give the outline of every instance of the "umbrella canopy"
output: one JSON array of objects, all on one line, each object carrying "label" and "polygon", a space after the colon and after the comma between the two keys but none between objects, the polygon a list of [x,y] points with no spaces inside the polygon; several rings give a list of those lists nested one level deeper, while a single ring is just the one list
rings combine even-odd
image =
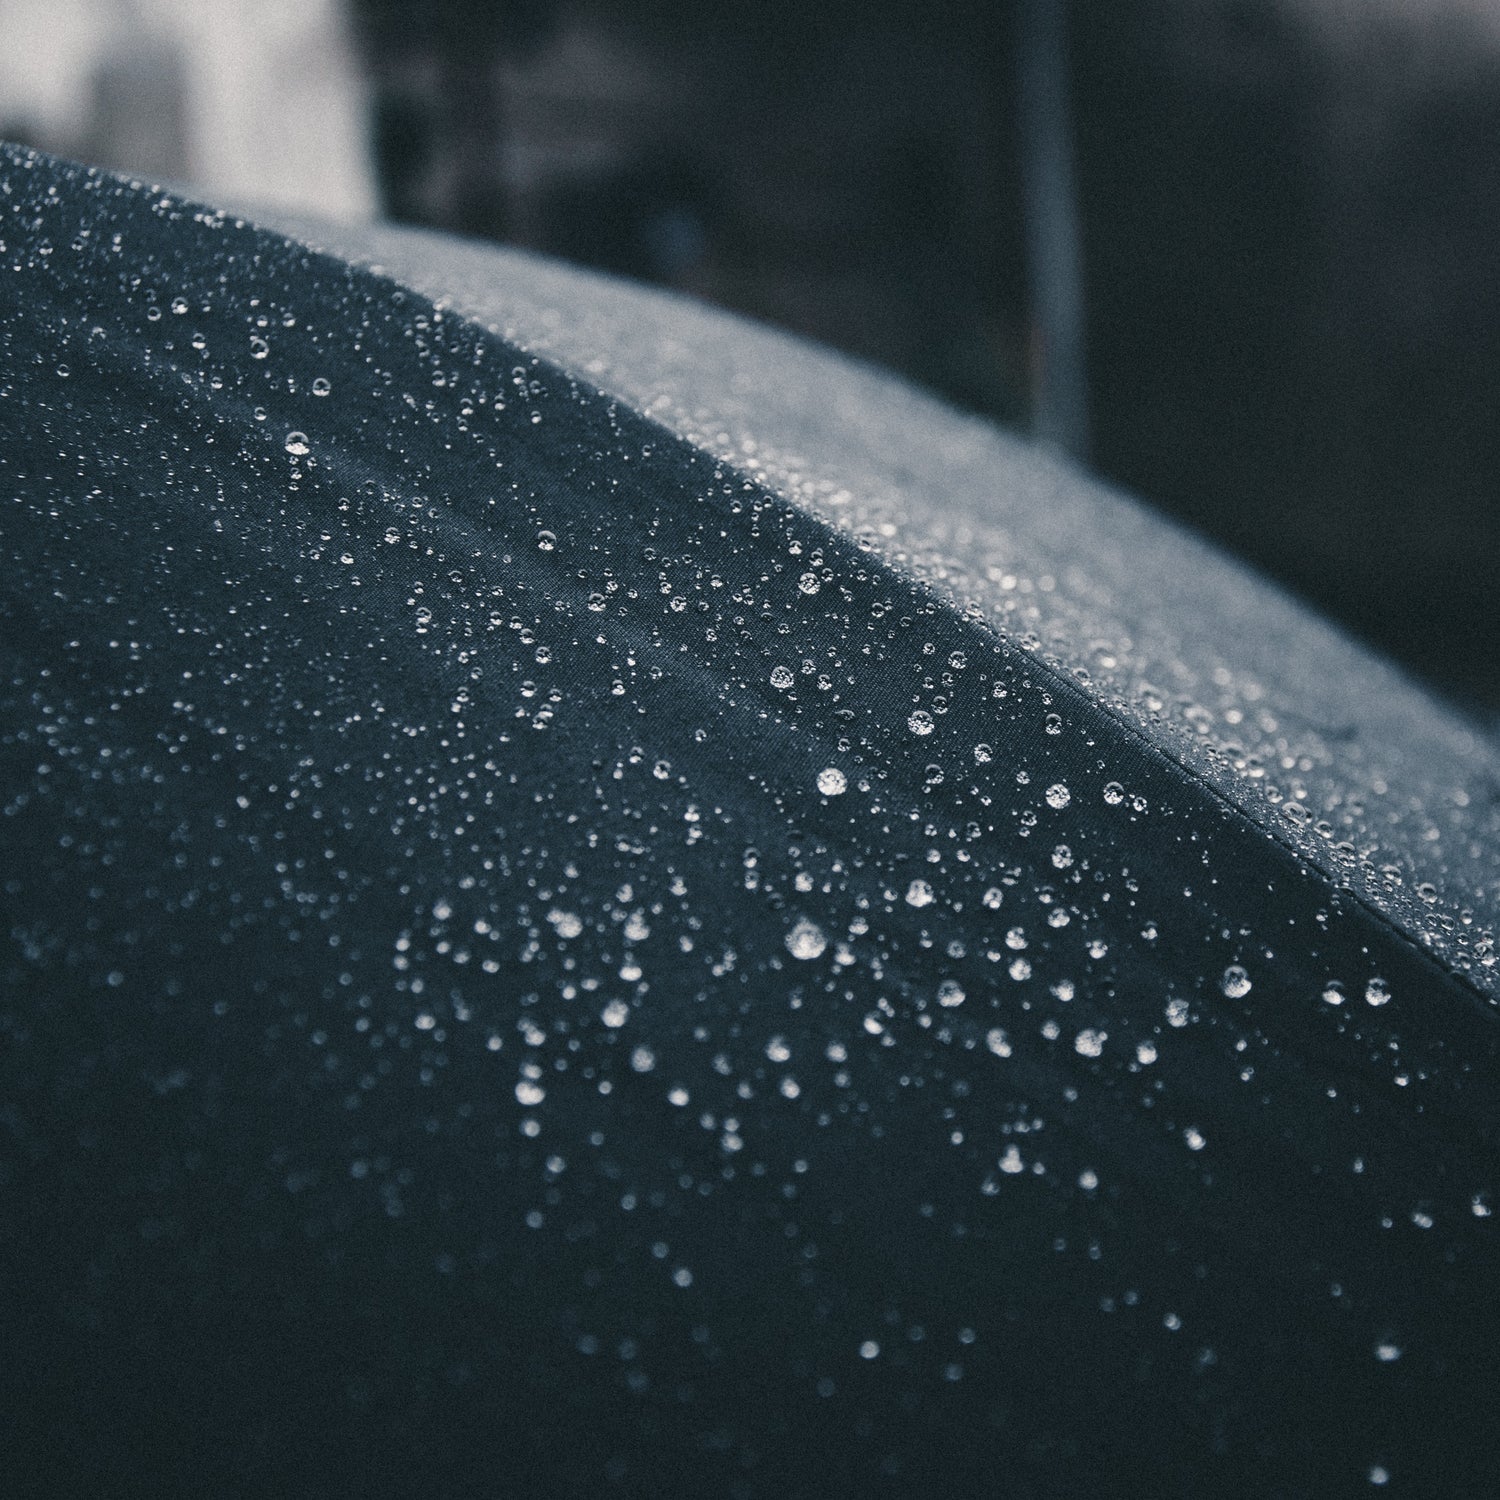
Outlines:
[{"label": "umbrella canopy", "polygon": [[1494,1222],[1499,762],[1483,737],[1261,581],[1088,478],[872,372],[692,305],[503,252],[404,232],[271,231],[151,188],[11,149],[0,155],[0,470],[5,494],[0,669],[5,918],[0,1257],[13,1492],[943,1494],[1477,1492],[1500,1482],[1491,1399],[1500,1365]]}]

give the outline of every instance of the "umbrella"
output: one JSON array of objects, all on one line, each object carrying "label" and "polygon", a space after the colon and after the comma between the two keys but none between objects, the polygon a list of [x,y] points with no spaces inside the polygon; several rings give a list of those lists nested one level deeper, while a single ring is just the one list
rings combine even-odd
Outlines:
[{"label": "umbrella", "polygon": [[0,158],[3,789],[4,1459],[11,1493],[876,1494],[1478,1493],[1498,1483],[1495,1256],[1497,757],[1482,735],[1260,579],[1085,475],[877,373],[702,307],[516,254],[411,232],[261,226],[151,187],[10,148]]}]

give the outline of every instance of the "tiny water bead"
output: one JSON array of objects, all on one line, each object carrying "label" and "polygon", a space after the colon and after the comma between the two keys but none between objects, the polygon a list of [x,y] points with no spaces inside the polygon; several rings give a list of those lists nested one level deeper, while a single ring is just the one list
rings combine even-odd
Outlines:
[{"label": "tiny water bead", "polygon": [[1372,1007],[1382,1006],[1389,1002],[1391,995],[1387,981],[1379,977],[1373,977],[1368,983],[1365,990],[1365,1000]]},{"label": "tiny water bead", "polygon": [[294,430],[287,434],[284,443],[285,451],[296,457],[306,456],[310,451],[310,444],[306,433]]},{"label": "tiny water bead", "polygon": [[312,394],[316,397],[327,397],[331,392],[331,382],[325,377],[315,377],[311,384]]},{"label": "tiny water bead", "polygon": [[617,1029],[625,1025],[629,1017],[629,1008],[625,1001],[617,999],[608,1003],[601,1011],[600,1018],[605,1026],[612,1029]]},{"label": "tiny water bead", "polygon": [[807,919],[800,919],[785,936],[785,945],[793,957],[803,961],[817,959],[827,948],[827,939],[820,926]]},{"label": "tiny water bead", "polygon": [[820,591],[821,581],[815,573],[805,572],[799,577],[798,586],[800,592],[805,595],[813,595]]},{"label": "tiny water bead", "polygon": [[819,772],[816,779],[818,790],[826,796],[835,796],[843,794],[847,789],[847,780],[843,772],[836,768],[828,767]]},{"label": "tiny water bead", "polygon": [[771,671],[770,678],[771,684],[778,689],[784,691],[790,689],[794,682],[794,673],[784,665],[778,665]]},{"label": "tiny water bead", "polygon": [[1123,786],[1117,781],[1110,781],[1103,787],[1103,800],[1110,805],[1117,805],[1124,801],[1125,795]]},{"label": "tiny water bead", "polygon": [[965,991],[957,982],[948,978],[940,983],[937,990],[937,998],[940,1005],[946,1008],[953,1008],[962,1004],[966,997]]},{"label": "tiny water bead", "polygon": [[1245,968],[1239,965],[1231,965],[1224,970],[1220,987],[1225,996],[1232,999],[1242,998],[1252,990],[1252,982]]},{"label": "tiny water bead", "polygon": [[556,534],[548,530],[542,530],[537,533],[537,545],[540,550],[549,552],[555,550],[557,543]]},{"label": "tiny water bead", "polygon": [[1071,800],[1071,794],[1069,788],[1063,783],[1055,783],[1046,789],[1045,798],[1049,806],[1059,810],[1068,806]]},{"label": "tiny water bead", "polygon": [[907,720],[907,725],[910,731],[919,736],[928,736],[934,731],[934,721],[930,713],[924,710],[916,710],[910,714]]},{"label": "tiny water bead", "polygon": [[911,881],[905,896],[906,903],[915,908],[920,908],[930,905],[936,898],[931,884],[926,880],[918,878]]}]

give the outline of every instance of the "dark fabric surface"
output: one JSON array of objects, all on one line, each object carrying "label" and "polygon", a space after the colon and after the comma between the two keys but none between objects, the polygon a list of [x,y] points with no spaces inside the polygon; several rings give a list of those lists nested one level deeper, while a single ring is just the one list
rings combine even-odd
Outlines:
[{"label": "dark fabric surface", "polygon": [[8,1492],[27,1494],[1345,1494],[1483,1494],[1496,1488],[1495,1024],[1476,990],[1067,677],[759,482],[555,368],[382,278],[162,195],[14,153],[0,160],[1,831],[6,941],[0,1009],[0,1314]]}]

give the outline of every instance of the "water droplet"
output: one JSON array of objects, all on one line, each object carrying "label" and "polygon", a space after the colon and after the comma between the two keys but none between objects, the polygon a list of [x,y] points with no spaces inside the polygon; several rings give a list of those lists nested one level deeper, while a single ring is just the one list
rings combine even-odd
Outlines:
[{"label": "water droplet", "polygon": [[948,978],[940,983],[937,990],[937,998],[940,1005],[949,1008],[957,1007],[963,1003],[966,997],[964,990],[957,982]]},{"label": "water droplet", "polygon": [[905,896],[906,903],[916,908],[922,908],[932,903],[935,898],[933,888],[928,881],[918,878],[911,881]]},{"label": "water droplet", "polygon": [[1075,1039],[1075,1049],[1078,1054],[1088,1057],[1100,1057],[1108,1034],[1102,1030],[1086,1029],[1079,1032]]},{"label": "water droplet", "polygon": [[572,912],[555,909],[548,913],[547,919],[561,938],[572,939],[581,935],[584,925],[580,917]]},{"label": "water droplet", "polygon": [[1241,965],[1230,965],[1224,972],[1221,982],[1221,989],[1225,996],[1232,999],[1239,999],[1249,993],[1252,987],[1252,983],[1246,970]]},{"label": "water droplet", "polygon": [[1342,986],[1336,981],[1330,981],[1325,986],[1321,994],[1323,1002],[1332,1006],[1338,1006],[1343,1004],[1345,997]]},{"label": "water droplet", "polygon": [[1391,997],[1387,981],[1382,978],[1376,977],[1370,980],[1365,989],[1365,999],[1369,1005],[1378,1007],[1388,1003]]},{"label": "water droplet", "polygon": [[265,359],[269,353],[269,344],[264,338],[257,336],[252,336],[249,341],[250,353],[252,358],[259,360]]},{"label": "water droplet", "polygon": [[656,1060],[654,1052],[647,1046],[637,1046],[632,1052],[630,1061],[633,1070],[639,1073],[647,1073],[654,1069]]},{"label": "water droplet", "polygon": [[1376,1345],[1375,1352],[1377,1359],[1384,1363],[1392,1363],[1400,1359],[1402,1351],[1399,1346],[1389,1341],[1384,1341]]},{"label": "water droplet", "polygon": [[859,1352],[862,1359],[872,1360],[878,1357],[881,1349],[877,1341],[867,1340],[860,1345]]},{"label": "water droplet", "polygon": [[786,690],[792,688],[794,681],[794,675],[790,669],[783,665],[779,665],[773,669],[770,675],[771,684],[779,690]]},{"label": "water droplet", "polygon": [[319,376],[312,381],[311,388],[312,394],[316,397],[327,397],[331,392],[331,383],[327,378]]},{"label": "water droplet", "polygon": [[1044,731],[1050,735],[1057,735],[1062,732],[1063,722],[1061,716],[1055,713],[1048,713],[1044,720]]},{"label": "water droplet", "polygon": [[932,734],[934,727],[934,722],[931,714],[923,710],[916,710],[908,717],[907,726],[911,732],[920,736],[926,736]]},{"label": "water droplet", "polygon": [[519,1103],[529,1106],[540,1104],[545,1099],[545,1091],[543,1087],[529,1080],[523,1079],[515,1085],[515,1097]]},{"label": "water droplet", "polygon": [[817,785],[820,792],[827,796],[835,796],[843,794],[847,788],[847,781],[844,773],[836,768],[829,767],[819,772],[817,778]]},{"label": "water droplet", "polygon": [[1000,1057],[1010,1057],[1012,1053],[1012,1048],[1008,1040],[1007,1035],[1002,1029],[996,1028],[988,1031],[986,1035],[986,1045],[993,1054]]},{"label": "water droplet", "polygon": [[990,763],[993,759],[993,749],[989,744],[981,742],[974,746],[973,755],[976,762],[982,764]]},{"label": "water droplet", "polygon": [[1068,787],[1062,783],[1057,783],[1048,787],[1045,794],[1045,798],[1049,806],[1055,809],[1061,809],[1067,807],[1071,800],[1071,794]]},{"label": "water droplet", "polygon": [[304,456],[310,452],[310,445],[306,434],[300,431],[292,431],[287,434],[284,444],[285,449],[289,454],[299,457]]},{"label": "water droplet", "polygon": [[801,960],[812,960],[818,958],[827,948],[827,939],[819,926],[807,919],[800,919],[786,935],[785,944],[792,956]]},{"label": "water droplet", "polygon": [[804,572],[798,580],[798,589],[805,595],[812,595],[817,593],[821,586],[821,582],[817,576],[810,572]]},{"label": "water droplet", "polygon": [[606,1027],[616,1030],[625,1024],[629,1016],[629,1008],[625,1001],[617,999],[608,1003],[600,1013],[601,1020]]},{"label": "water droplet", "polygon": [[557,541],[556,534],[548,530],[541,530],[537,536],[537,545],[540,550],[549,552],[556,549]]}]

